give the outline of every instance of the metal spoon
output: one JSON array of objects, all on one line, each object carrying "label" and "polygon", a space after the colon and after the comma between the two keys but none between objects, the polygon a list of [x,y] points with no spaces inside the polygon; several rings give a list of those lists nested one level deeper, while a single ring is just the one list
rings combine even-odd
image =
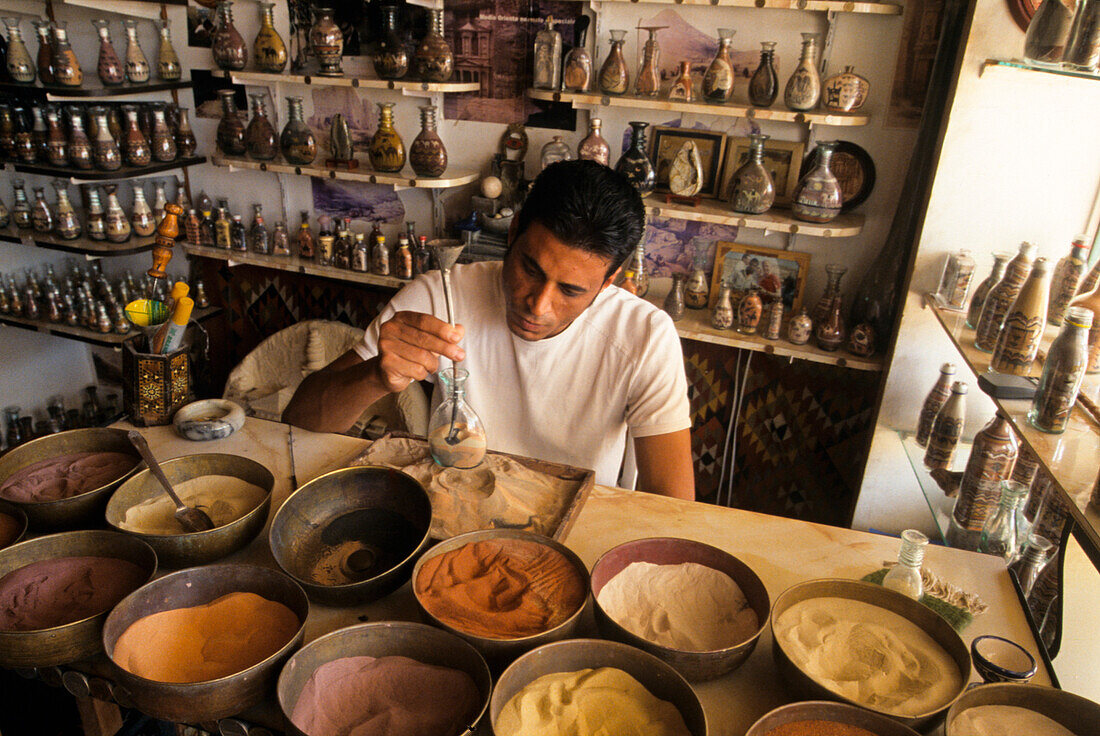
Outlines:
[{"label": "metal spoon", "polygon": [[139,453],[147,465],[151,473],[161,484],[176,506],[175,517],[187,532],[200,532],[214,529],[215,525],[209,516],[202,510],[185,505],[175,492],[152,453],[143,435],[136,431],[130,430],[127,435],[131,443]]},{"label": "metal spoon", "polygon": [[[453,327],[455,323],[451,279],[451,270],[465,246],[463,241],[451,239],[437,239],[427,242],[427,247],[432,251],[442,276],[442,283],[449,324]],[[457,410],[457,385],[452,382],[453,398],[450,429],[445,441],[450,445],[459,444],[458,429],[455,425]]]}]

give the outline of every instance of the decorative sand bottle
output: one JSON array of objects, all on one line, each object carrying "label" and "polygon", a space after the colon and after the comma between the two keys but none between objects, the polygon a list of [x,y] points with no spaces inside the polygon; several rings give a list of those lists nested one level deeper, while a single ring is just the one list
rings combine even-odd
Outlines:
[{"label": "decorative sand bottle", "polygon": [[162,19],[158,20],[159,44],[157,59],[157,77],[164,81],[176,81],[180,79],[182,74],[181,64],[171,39],[170,30],[167,20]]},{"label": "decorative sand bottle", "polygon": [[761,107],[768,107],[773,104],[778,94],[778,77],[774,62],[776,42],[770,41],[761,42],[762,46],[759,65],[752,75],[749,85],[749,97],[752,104]]},{"label": "decorative sand bottle", "polygon": [[932,427],[924,458],[924,464],[929,470],[941,468],[950,470],[959,439],[961,435],[965,418],[965,408],[967,389],[967,384],[956,380],[952,387],[950,397],[938,413]]},{"label": "decorative sand bottle", "polygon": [[372,167],[378,172],[394,173],[398,172],[405,166],[406,156],[404,143],[394,127],[393,103],[377,103],[379,111],[378,127],[371,139],[368,148],[368,152]]},{"label": "decorative sand bottle", "polygon": [[421,120],[421,129],[411,145],[409,151],[409,163],[414,172],[420,177],[441,177],[446,170],[448,162],[448,157],[446,149],[437,131],[436,114],[436,107],[431,105],[420,106]]},{"label": "decorative sand bottle", "polygon": [[317,149],[315,136],[304,120],[303,107],[303,98],[290,95],[287,99],[288,111],[288,120],[280,135],[279,146],[284,159],[289,163],[295,165],[308,165],[316,159]]},{"label": "decorative sand bottle", "polygon": [[131,217],[132,232],[140,237],[148,237],[155,232],[157,223],[154,218],[152,210],[145,199],[143,187],[136,181],[133,187],[133,203]]},{"label": "decorative sand bottle", "polygon": [[840,213],[842,202],[842,195],[838,181],[830,168],[831,159],[837,145],[836,141],[818,143],[815,149],[814,165],[807,174],[800,179],[793,194],[792,214],[798,219],[811,222],[826,223],[836,218]]},{"label": "decorative sand bottle", "polygon": [[68,153],[69,163],[77,169],[86,170],[92,169],[94,165],[94,157],[92,144],[84,130],[82,116],[78,114],[72,114],[69,119],[70,132],[69,130]]},{"label": "decorative sand bottle", "polygon": [[125,66],[127,80],[133,84],[140,84],[147,83],[150,78],[150,66],[140,44],[137,33],[137,19],[125,19],[124,24],[127,37],[127,46]]},{"label": "decorative sand bottle", "polygon": [[24,186],[24,179],[14,179],[12,183],[13,189],[13,205],[11,211],[12,222],[20,229],[28,229],[32,227],[33,220],[31,213],[31,207]]},{"label": "decorative sand bottle", "polygon": [[956,372],[955,364],[946,363],[941,367],[939,377],[922,404],[915,441],[920,447],[926,447],[936,416],[951,395],[951,388]]},{"label": "decorative sand bottle", "polygon": [[719,36],[718,47],[715,55],[705,71],[702,82],[702,96],[705,101],[715,103],[723,103],[728,101],[732,93],[734,78],[734,71],[730,53],[732,41],[735,32],[731,29],[719,28],[718,32]]},{"label": "decorative sand bottle", "polygon": [[764,165],[764,143],[770,136],[757,133],[750,134],[750,149],[748,160],[734,172],[732,179],[732,191],[730,197],[731,208],[738,213],[761,214],[768,211],[773,206],[776,192],[775,185],[770,174]]},{"label": "decorative sand bottle", "polygon": [[1008,261],[1012,257],[1010,253],[1002,252],[994,252],[992,255],[994,262],[990,275],[977,286],[971,299],[966,322],[966,326],[972,329],[976,328],[983,307],[990,291],[1004,276]]},{"label": "decorative sand bottle", "polygon": [[652,192],[656,185],[656,172],[646,152],[646,129],[649,123],[638,121],[630,121],[632,131],[630,148],[620,158],[615,166],[615,170],[626,177],[638,190],[644,196]]},{"label": "decorative sand bottle", "polygon": [[175,135],[175,140],[177,148],[177,155],[181,158],[188,158],[194,155],[197,147],[197,140],[193,132],[189,118],[189,113],[188,108],[182,107],[178,107],[178,116],[179,120]]},{"label": "decorative sand bottle", "polygon": [[759,326],[763,312],[763,304],[757,289],[752,288],[742,296],[737,308],[737,331],[742,334],[750,335],[755,334]]},{"label": "decorative sand bottle", "polygon": [[52,209],[44,198],[44,187],[33,187],[35,201],[32,207],[32,226],[35,231],[44,234],[52,231],[56,221],[56,217]]},{"label": "decorative sand bottle", "polygon": [[1050,275],[1045,258],[1038,258],[1034,261],[1031,273],[1006,316],[1005,320],[996,342],[990,364],[990,370],[1000,373],[1027,376],[1037,355],[1045,326],[1050,284]]},{"label": "decorative sand bottle", "polygon": [[1030,424],[1043,432],[1062,433],[1066,428],[1088,365],[1088,335],[1093,322],[1093,313],[1081,307],[1071,307],[1065,317],[1063,329],[1048,349],[1039,386],[1027,415]]},{"label": "decorative sand bottle", "polygon": [[804,306],[798,314],[791,319],[788,325],[788,332],[787,339],[791,344],[798,345],[803,345],[807,343],[812,335],[814,326],[812,319]]},{"label": "decorative sand bottle", "polygon": [[818,33],[802,33],[802,42],[801,57],[798,65],[786,85],[784,95],[785,104],[789,109],[797,111],[809,111],[815,108],[820,98],[821,90],[821,80],[818,68]]},{"label": "decorative sand bottle", "polygon": [[1031,271],[1036,247],[1026,242],[1021,244],[1019,252],[1007,265],[1004,277],[991,289],[985,301],[977,324],[974,344],[976,348],[985,352],[992,352],[996,345],[998,337],[1005,318]]},{"label": "decorative sand bottle", "polygon": [[668,99],[683,102],[690,102],[694,100],[694,85],[691,70],[691,61],[680,61],[679,71],[668,93]]},{"label": "decorative sand bottle", "polygon": [[1019,446],[1008,418],[999,411],[988,424],[975,435],[973,446],[959,486],[958,495],[946,535],[948,543],[954,547],[973,550],[977,549],[978,538],[989,512],[996,504],[1000,495],[1000,483],[1011,477],[1019,453]]},{"label": "decorative sand bottle", "polygon": [[383,79],[401,79],[407,74],[409,66],[409,57],[403,41],[397,30],[397,7],[393,5],[382,5],[381,9],[383,21],[383,26],[381,36],[378,42],[378,50],[373,58],[374,68],[379,77]]},{"label": "decorative sand bottle", "polygon": [[643,59],[640,70],[635,82],[635,93],[639,96],[653,97],[657,96],[660,90],[660,73],[659,66],[661,50],[656,35],[658,31],[667,26],[650,26],[641,28],[647,31],[649,35],[643,47]]},{"label": "decorative sand bottle", "polygon": [[275,73],[281,73],[286,66],[288,59],[287,46],[275,28],[273,12],[275,6],[274,2],[260,2],[261,26],[254,41],[253,50],[256,67],[260,72]]},{"label": "decorative sand bottle", "polygon": [[310,45],[313,55],[317,58],[319,66],[318,74],[322,76],[342,76],[342,56],[344,44],[343,34],[334,19],[334,10],[330,8],[314,8],[315,19],[309,34]]},{"label": "decorative sand bottle", "polygon": [[1071,303],[1071,307],[1081,307],[1093,312],[1093,319],[1088,338],[1089,350],[1089,360],[1086,372],[1091,374],[1100,372],[1100,284],[1090,292],[1076,297]]},{"label": "decorative sand bottle", "polygon": [[1090,248],[1086,243],[1086,235],[1077,235],[1072,242],[1070,253],[1060,259],[1055,267],[1051,280],[1050,300],[1047,318],[1048,324],[1062,325],[1068,307],[1076,293],[1087,268],[1087,262]]},{"label": "decorative sand bottle", "polygon": [[69,199],[67,190],[68,180],[59,179],[52,181],[57,193],[57,217],[55,225],[55,230],[62,239],[70,240],[78,238],[81,233],[81,226],[74,208]]},{"label": "decorative sand bottle", "polygon": [[578,158],[584,160],[593,160],[605,165],[609,165],[610,153],[610,147],[607,142],[602,136],[602,119],[593,116],[589,121],[589,128],[587,136],[578,144]]},{"label": "decorative sand bottle", "polygon": [[116,51],[110,38],[109,21],[101,19],[97,19],[92,21],[100,38],[100,43],[97,64],[97,74],[101,82],[107,86],[113,86],[125,82],[125,68]]},{"label": "decorative sand bottle", "polygon": [[953,253],[948,256],[937,293],[947,308],[960,310],[964,307],[973,279],[975,264],[969,249],[960,249],[957,253]]},{"label": "decorative sand bottle", "polygon": [[669,314],[673,321],[677,321],[682,318],[685,310],[684,291],[684,286],[685,276],[681,273],[676,273],[672,275],[672,283],[664,301],[662,307],[665,312]]},{"label": "decorative sand bottle", "polygon": [[443,399],[430,418],[428,430],[428,442],[433,459],[439,466],[466,469],[475,467],[482,462],[487,448],[487,438],[483,423],[465,398],[465,385],[469,375],[466,370],[453,367],[439,371],[440,392]]},{"label": "decorative sand bottle", "polygon": [[726,330],[732,327],[734,317],[732,307],[731,288],[726,282],[722,282],[718,294],[716,303],[711,315],[711,326],[719,330]]},{"label": "decorative sand bottle", "polygon": [[250,157],[260,160],[270,160],[274,159],[279,149],[274,128],[269,120],[266,108],[265,98],[263,94],[251,94],[253,115],[245,131],[244,138],[247,151]]},{"label": "decorative sand bottle", "polygon": [[38,38],[39,45],[36,58],[37,73],[39,81],[45,85],[55,84],[55,80],[53,72],[53,48],[51,38],[51,21],[43,19],[31,19]]},{"label": "decorative sand bottle", "polygon": [[562,39],[560,33],[554,29],[554,16],[547,16],[544,27],[536,33],[533,46],[533,75],[532,86],[537,89],[556,90],[560,88],[561,76]]},{"label": "decorative sand bottle", "polygon": [[598,79],[598,87],[602,93],[610,95],[619,95],[625,93],[629,87],[629,72],[627,67],[623,50],[626,34],[626,30],[610,30],[610,48],[607,56],[600,69]]},{"label": "decorative sand bottle", "polygon": [[565,57],[562,81],[562,88],[567,91],[588,91],[593,76],[593,61],[587,49],[586,43],[588,26],[590,21],[589,17],[581,15],[574,24],[574,45]]},{"label": "decorative sand bottle", "polygon": [[153,158],[159,162],[170,162],[175,160],[177,156],[177,149],[175,139],[168,127],[163,104],[158,103],[153,112],[154,120],[152,131],[151,149]]},{"label": "decorative sand bottle", "polygon": [[227,155],[238,156],[245,154],[247,150],[245,139],[245,125],[241,120],[235,99],[235,92],[231,89],[217,90],[222,103],[222,117],[217,127],[216,134],[216,140],[218,148]]},{"label": "decorative sand bottle", "polygon": [[454,56],[451,48],[444,37],[444,24],[443,11],[439,9],[431,9],[431,30],[425,36],[416,50],[415,59],[418,73],[423,81],[434,82],[446,82],[452,77],[454,66]]},{"label": "decorative sand bottle", "polygon": [[704,255],[696,244],[694,256],[694,267],[685,284],[684,299],[686,307],[693,309],[702,309],[707,307],[709,300],[709,281],[704,264]]},{"label": "decorative sand bottle", "polygon": [[115,185],[110,185],[105,187],[107,194],[106,227],[107,241],[114,243],[122,243],[128,241],[132,233],[132,227],[117,197]]},{"label": "decorative sand bottle", "polygon": [[229,0],[224,0],[216,5],[217,23],[211,37],[211,50],[216,65],[221,69],[229,71],[239,71],[244,69],[247,63],[248,51],[243,38],[233,23],[232,4]]},{"label": "decorative sand bottle", "polygon": [[29,84],[34,83],[36,76],[36,69],[22,36],[19,26],[19,18],[5,17],[2,20],[8,32],[8,44],[6,64],[7,70],[13,81],[18,83]]}]

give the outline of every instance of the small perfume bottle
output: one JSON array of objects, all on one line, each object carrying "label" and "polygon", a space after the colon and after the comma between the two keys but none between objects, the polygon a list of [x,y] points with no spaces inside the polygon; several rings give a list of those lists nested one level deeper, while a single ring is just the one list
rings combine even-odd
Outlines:
[{"label": "small perfume bottle", "polygon": [[929,541],[927,537],[918,530],[908,529],[901,533],[901,546],[899,551],[897,564],[889,570],[883,580],[883,586],[901,593],[916,600],[920,598],[923,592],[923,584],[921,574],[921,567],[926,547]]}]

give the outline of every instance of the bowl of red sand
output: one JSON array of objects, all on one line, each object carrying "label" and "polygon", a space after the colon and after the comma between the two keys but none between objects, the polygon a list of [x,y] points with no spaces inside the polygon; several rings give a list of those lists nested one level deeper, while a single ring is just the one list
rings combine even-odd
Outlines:
[{"label": "bowl of red sand", "polygon": [[295,736],[338,736],[351,733],[374,733],[370,725],[389,724],[388,733],[416,733],[451,736],[473,732],[487,710],[492,687],[491,675],[485,660],[469,643],[446,631],[423,624],[404,622],[375,622],[346,627],[316,639],[295,653],[283,668],[278,680],[277,696],[289,733]]},{"label": "bowl of red sand", "polygon": [[25,512],[14,504],[0,499],[0,549],[3,549],[21,540],[24,536],[28,526],[28,522]]},{"label": "bowl of red sand", "polygon": [[13,503],[25,512],[32,530],[59,530],[100,525],[110,493],[137,469],[142,461],[123,430],[107,428],[83,428],[48,435],[17,446],[0,458],[0,499]]},{"label": "bowl of red sand", "polygon": [[133,537],[110,531],[84,530],[44,536],[16,544],[0,551],[0,666],[25,668],[57,665],[91,658],[102,652],[101,631],[109,612],[120,600],[152,578],[157,566],[155,553],[147,544]]},{"label": "bowl of red sand", "polygon": [[783,705],[765,714],[751,726],[744,736],[918,736],[917,732],[893,719],[881,714],[851,705],[827,701],[805,701]]}]

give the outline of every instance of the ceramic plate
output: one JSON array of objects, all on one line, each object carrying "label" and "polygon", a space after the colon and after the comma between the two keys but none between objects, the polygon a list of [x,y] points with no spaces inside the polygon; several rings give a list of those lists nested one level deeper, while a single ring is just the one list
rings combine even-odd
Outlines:
[{"label": "ceramic plate", "polygon": [[[870,195],[874,187],[876,175],[874,163],[865,149],[858,145],[847,141],[838,141],[836,149],[829,166],[841,185],[842,194],[842,212],[850,211],[864,202]],[[800,172],[799,177],[805,176],[813,165],[815,157],[812,153],[804,159]]]}]

